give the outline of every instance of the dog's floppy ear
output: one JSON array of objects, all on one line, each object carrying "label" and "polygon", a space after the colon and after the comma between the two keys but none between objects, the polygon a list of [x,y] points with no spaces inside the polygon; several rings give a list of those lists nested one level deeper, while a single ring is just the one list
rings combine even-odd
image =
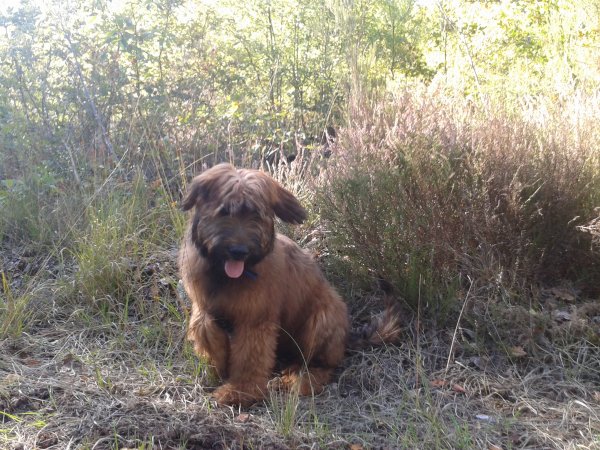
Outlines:
[{"label": "dog's floppy ear", "polygon": [[193,208],[196,204],[198,197],[203,194],[204,189],[202,181],[201,176],[196,176],[192,181],[189,186],[186,194],[181,204],[182,211],[187,211]]},{"label": "dog's floppy ear", "polygon": [[273,199],[272,207],[275,215],[285,222],[292,224],[301,224],[307,217],[307,212],[293,194],[275,182],[275,195]]}]

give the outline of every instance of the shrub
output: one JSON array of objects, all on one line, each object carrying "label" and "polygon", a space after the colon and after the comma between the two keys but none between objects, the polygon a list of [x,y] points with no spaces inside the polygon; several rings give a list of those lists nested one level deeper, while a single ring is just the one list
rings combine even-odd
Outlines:
[{"label": "shrub", "polygon": [[[407,92],[393,100],[354,108],[347,129],[340,131],[335,153],[322,176],[319,198],[320,213],[330,224],[333,246],[338,255],[352,262],[355,273],[382,278],[390,282],[409,305],[415,307],[419,301],[433,314],[443,315],[452,302],[459,288],[472,282],[487,287],[509,299],[521,298],[535,284],[568,278],[593,291],[600,274],[600,256],[591,252],[590,237],[576,228],[594,218],[594,206],[600,205],[600,162],[595,150],[600,142],[592,121],[548,111],[544,120],[536,122],[534,113],[527,116],[509,113],[500,104],[482,111],[467,101],[437,94]],[[570,128],[574,120],[580,129]]]},{"label": "shrub", "polygon": [[54,173],[44,166],[37,166],[21,179],[11,179],[1,180],[0,189],[0,240],[5,240],[17,244],[33,244],[37,247],[47,247],[59,236],[63,234],[69,224],[64,220],[65,204],[61,189],[61,181]]}]

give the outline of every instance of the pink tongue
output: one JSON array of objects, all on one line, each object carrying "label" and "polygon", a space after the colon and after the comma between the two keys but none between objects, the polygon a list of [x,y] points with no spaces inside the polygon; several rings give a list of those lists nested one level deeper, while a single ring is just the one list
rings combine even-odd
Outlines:
[{"label": "pink tongue", "polygon": [[244,262],[235,260],[226,260],[224,269],[227,275],[231,278],[239,278],[242,274],[244,270]]}]

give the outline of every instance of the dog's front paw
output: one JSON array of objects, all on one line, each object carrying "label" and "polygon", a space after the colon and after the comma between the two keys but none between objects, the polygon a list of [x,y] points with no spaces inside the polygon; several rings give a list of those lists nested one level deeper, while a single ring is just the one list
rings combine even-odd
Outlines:
[{"label": "dog's front paw", "polygon": [[223,385],[213,392],[212,397],[216,400],[218,404],[223,406],[228,405],[239,405],[243,407],[249,406],[263,399],[263,394],[256,388],[252,388],[248,386],[238,386],[228,383]]}]

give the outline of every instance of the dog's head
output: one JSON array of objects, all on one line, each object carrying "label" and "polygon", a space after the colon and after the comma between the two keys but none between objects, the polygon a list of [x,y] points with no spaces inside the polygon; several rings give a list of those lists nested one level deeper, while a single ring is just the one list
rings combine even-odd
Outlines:
[{"label": "dog's head", "polygon": [[183,211],[195,208],[191,229],[191,238],[203,257],[207,258],[212,268],[230,278],[238,278],[243,274],[245,269],[258,263],[272,250],[275,237],[274,224],[274,215],[287,223],[298,224],[305,220],[306,212],[297,199],[287,190],[265,173],[255,170],[236,170],[231,164],[220,164],[205,171],[193,179],[182,204]]}]

